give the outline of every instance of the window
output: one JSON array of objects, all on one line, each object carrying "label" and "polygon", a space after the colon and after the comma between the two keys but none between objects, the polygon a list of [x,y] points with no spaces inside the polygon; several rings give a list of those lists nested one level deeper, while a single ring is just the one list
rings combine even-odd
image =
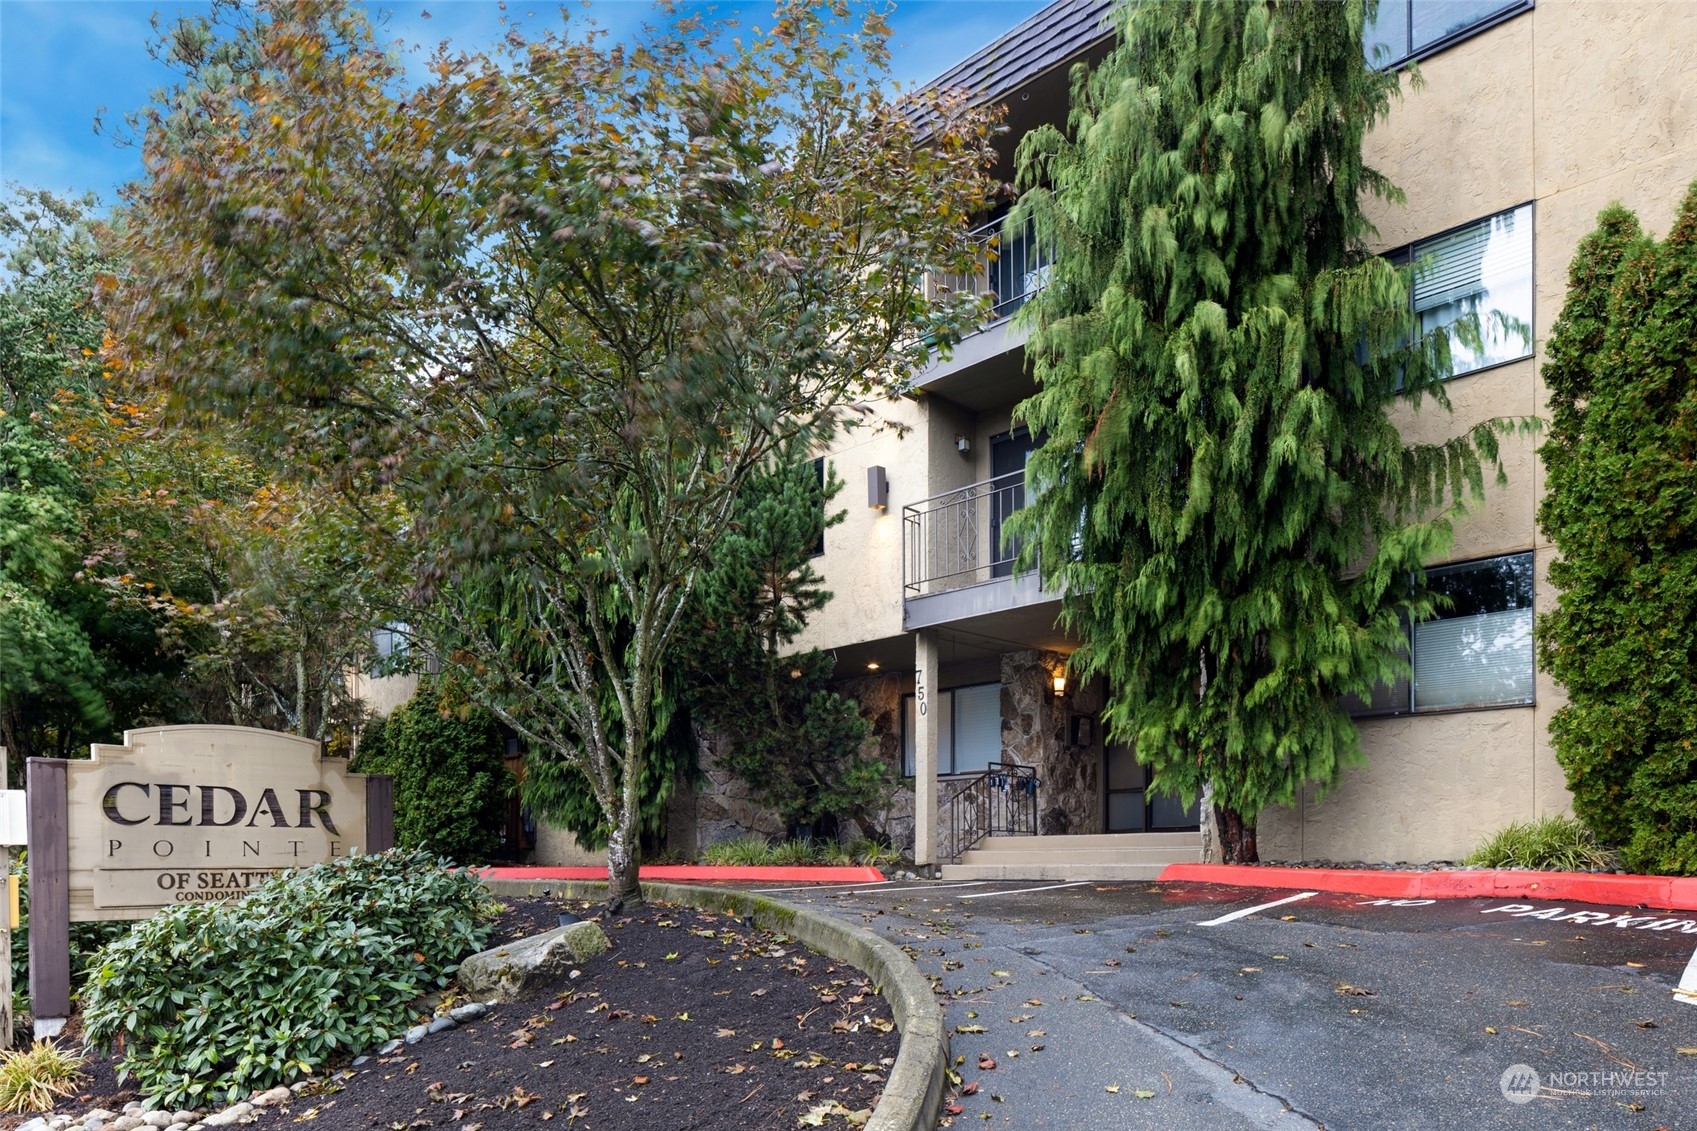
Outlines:
[{"label": "window", "polygon": [[403,667],[410,650],[410,627],[404,623],[390,623],[373,632],[374,656],[368,673],[375,677],[391,674]]},{"label": "window", "polygon": [[[933,708],[937,713],[938,745],[938,773],[943,775],[979,772],[1002,757],[1001,728],[1001,683],[989,683],[959,687],[941,692],[933,700]],[[903,775],[909,777],[915,776],[917,716],[915,696],[904,696],[903,711]]]},{"label": "window", "polygon": [[1399,264],[1415,263],[1412,305],[1422,334],[1445,328],[1449,336],[1453,377],[1529,356],[1533,353],[1532,320],[1532,206],[1528,204],[1475,222],[1393,253],[1390,258]]},{"label": "window", "polygon": [[1427,571],[1428,584],[1434,592],[1448,598],[1448,606],[1433,619],[1414,625],[1410,637],[1413,678],[1377,688],[1370,701],[1348,696],[1344,704],[1352,715],[1378,715],[1530,704],[1534,701],[1533,631],[1533,554],[1521,553]]},{"label": "window", "polygon": [[1376,67],[1387,67],[1428,56],[1532,7],[1531,0],[1381,0],[1375,19],[1364,31],[1364,44],[1369,63]]},{"label": "window", "polygon": [[826,464],[823,456],[812,460],[817,486],[819,534],[816,541],[810,551],[810,557],[821,557],[825,552],[825,530],[827,523],[827,516],[825,512],[826,496]]}]

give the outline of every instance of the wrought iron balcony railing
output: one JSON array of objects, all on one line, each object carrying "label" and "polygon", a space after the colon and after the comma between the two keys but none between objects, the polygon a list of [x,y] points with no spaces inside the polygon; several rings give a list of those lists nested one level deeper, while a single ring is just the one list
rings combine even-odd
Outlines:
[{"label": "wrought iron balcony railing", "polygon": [[903,507],[903,581],[905,597],[918,597],[1013,576],[1020,548],[1016,540],[1004,536],[1004,523],[1026,504],[1025,474],[1019,471],[969,485]]},{"label": "wrought iron balcony railing", "polygon": [[1052,257],[1040,247],[1029,225],[1013,228],[998,219],[972,233],[982,250],[978,268],[970,274],[930,273],[925,278],[925,294],[929,300],[953,293],[983,294],[991,297],[987,322],[994,322],[1010,316],[1047,283]]}]

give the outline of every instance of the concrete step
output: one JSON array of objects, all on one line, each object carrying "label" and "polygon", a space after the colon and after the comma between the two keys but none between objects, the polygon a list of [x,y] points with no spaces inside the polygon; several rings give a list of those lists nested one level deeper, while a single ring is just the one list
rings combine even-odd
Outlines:
[{"label": "concrete step", "polygon": [[941,875],[946,879],[1043,879],[1066,880],[1093,879],[1154,879],[1168,864],[1200,861],[1201,852],[1200,834],[1195,832],[1032,837],[991,837],[964,855],[958,864],[943,864]]},{"label": "concrete step", "polygon": [[942,880],[1042,880],[1065,881],[1088,880],[1152,880],[1158,878],[1166,864],[1103,864],[1085,865],[1044,862],[1030,862],[1022,864],[959,865],[943,864],[940,873]]},{"label": "concrete step", "polygon": [[975,849],[962,855],[960,862],[964,864],[1016,864],[1027,862],[1086,865],[1200,863],[1200,850],[1189,852],[1165,848],[1052,850],[1037,852],[1023,852],[1012,848],[992,850]]},{"label": "concrete step", "polygon": [[990,836],[981,841],[975,850],[1015,847],[1023,851],[1058,849],[1101,848],[1169,848],[1200,851],[1201,840],[1199,831],[1187,831],[1043,836]]}]

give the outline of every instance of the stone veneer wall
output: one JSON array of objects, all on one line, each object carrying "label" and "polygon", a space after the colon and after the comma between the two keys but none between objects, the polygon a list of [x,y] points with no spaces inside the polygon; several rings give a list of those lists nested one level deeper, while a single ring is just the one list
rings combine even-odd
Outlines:
[{"label": "stone veneer wall", "polygon": [[[668,811],[668,847],[677,852],[694,853],[709,845],[748,835],[781,838],[786,828],[775,812],[754,801],[747,787],[721,765],[724,738],[704,732],[699,736],[698,757],[700,780],[695,788],[681,787],[673,794]],[[901,679],[891,676],[866,676],[839,682],[834,689],[856,700],[872,728],[868,741],[890,767],[893,791],[887,808],[872,818],[898,849],[911,852],[913,831],[913,792],[901,779],[902,732],[901,723],[902,698],[906,690]],[[861,836],[854,822],[846,822],[842,833],[847,839]]]},{"label": "stone veneer wall", "polygon": [[1046,813],[1057,808],[1066,814],[1068,834],[1101,833],[1103,824],[1100,776],[1102,753],[1099,734],[1089,747],[1072,747],[1069,742],[1069,715],[1078,714],[1100,715],[1101,689],[1093,684],[1071,690],[1066,699],[1057,701],[1052,694],[1052,675],[1064,665],[1063,655],[1046,651],[1026,650],[1004,654],[1001,659],[1003,760],[1034,767],[1040,782],[1038,802],[1040,829]]}]

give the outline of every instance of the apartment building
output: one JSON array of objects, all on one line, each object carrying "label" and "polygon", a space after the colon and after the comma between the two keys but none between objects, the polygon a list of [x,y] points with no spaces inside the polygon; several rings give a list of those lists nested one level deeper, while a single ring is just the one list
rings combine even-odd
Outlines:
[{"label": "apartment building", "polygon": [[[984,271],[931,284],[987,292],[993,305],[987,324],[917,379],[910,396],[876,408],[896,428],[855,430],[826,455],[846,483],[847,521],[828,532],[819,568],[836,596],[800,642],[834,651],[844,688],[858,697],[905,784],[897,830],[911,833],[916,860],[944,864],[944,873],[1135,877],[1200,853],[1196,806],[1150,792],[1133,750],[1103,740],[1099,717],[1107,688],[1067,683],[1063,663],[1075,644],[1057,624],[1059,597],[1016,569],[1000,527],[1027,499],[1023,467],[1033,439],[1012,421],[1013,408],[1033,391],[1015,313],[1045,282],[1044,252],[997,215],[986,217]],[[1407,206],[1374,212],[1384,253],[1428,261],[1412,300],[1425,326],[1443,325],[1468,308],[1532,333],[1487,333],[1480,350],[1459,349],[1448,389],[1454,413],[1398,411],[1406,436],[1444,438],[1488,417],[1539,415],[1547,397],[1539,375],[1542,345],[1562,304],[1568,260],[1600,209],[1618,199],[1660,235],[1697,168],[1697,5],[1626,0],[1384,0],[1370,37],[1377,62],[1402,70],[1404,96],[1368,141],[1369,161],[1407,192]],[[1503,823],[1567,809],[1569,798],[1546,733],[1562,693],[1533,662],[1532,617],[1557,599],[1545,578],[1552,549],[1533,519],[1542,479],[1532,438],[1506,445],[1508,480],[1459,524],[1453,549],[1431,578],[1454,602],[1446,616],[1411,629],[1412,679],[1354,704],[1367,759],[1328,794],[1260,814],[1260,852],[1265,859],[1457,860]],[[1010,181],[1016,140],[1041,122],[1065,123],[1071,65],[1101,57],[1111,44],[1111,2],[1059,0],[935,80],[1008,107],[998,173]]]}]

